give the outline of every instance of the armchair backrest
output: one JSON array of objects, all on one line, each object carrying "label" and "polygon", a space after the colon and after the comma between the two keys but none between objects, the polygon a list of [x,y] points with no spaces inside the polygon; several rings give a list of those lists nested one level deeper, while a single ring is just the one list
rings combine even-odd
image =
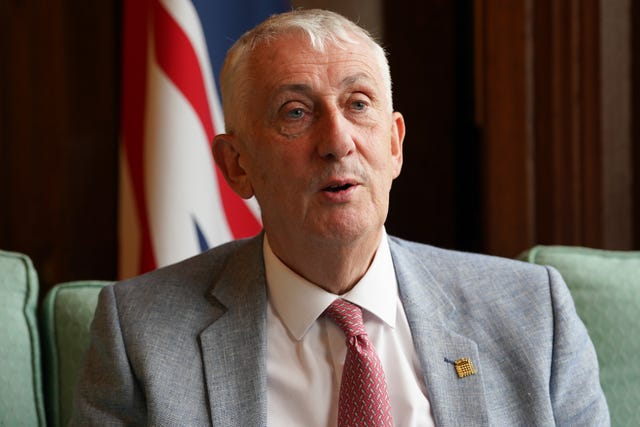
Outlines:
[{"label": "armchair backrest", "polygon": [[38,279],[32,264],[27,256],[14,252],[0,251],[0,426],[46,426],[42,386],[39,337],[36,316],[36,309],[38,293]]},{"label": "armchair backrest", "polygon": [[57,426],[67,426],[70,419],[72,408],[72,403],[79,372],[90,339],[89,333],[100,290],[111,282],[99,281],[77,281],[57,285],[48,292],[43,302],[42,311],[43,346],[45,357],[45,372],[46,408],[50,425]]},{"label": "armchair backrest", "polygon": [[637,359],[640,354],[640,324],[638,320],[640,313],[640,251],[614,251],[562,246],[536,246],[519,257],[533,263],[553,266],[561,273],[571,292],[578,314],[584,323],[595,346],[599,361],[601,385],[608,402],[613,426],[627,426],[636,425],[640,419],[640,364]]}]

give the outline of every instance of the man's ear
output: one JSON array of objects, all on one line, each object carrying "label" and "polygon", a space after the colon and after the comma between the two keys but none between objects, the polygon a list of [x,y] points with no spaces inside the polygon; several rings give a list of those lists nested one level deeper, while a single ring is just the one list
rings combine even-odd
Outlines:
[{"label": "man's ear", "polygon": [[238,142],[234,135],[226,134],[218,134],[214,139],[212,148],[215,161],[228,184],[241,198],[248,199],[254,195],[254,192],[247,172],[241,165],[241,157],[242,155],[237,146]]},{"label": "man's ear", "polygon": [[403,162],[403,143],[406,131],[404,119],[401,113],[397,112],[393,112],[392,120],[391,139],[391,153],[394,164],[394,179],[400,174]]}]

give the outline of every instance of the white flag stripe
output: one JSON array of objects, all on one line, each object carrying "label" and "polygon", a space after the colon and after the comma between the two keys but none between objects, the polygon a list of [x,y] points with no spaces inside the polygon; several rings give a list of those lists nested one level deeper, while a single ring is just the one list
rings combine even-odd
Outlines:
[{"label": "white flag stripe", "polygon": [[197,12],[190,0],[161,0],[161,2],[176,21],[186,35],[189,39],[198,59],[199,64],[202,70],[206,93],[212,115],[212,119],[216,133],[220,133],[224,132],[224,125],[216,87],[205,38],[202,30]]},{"label": "white flag stripe", "polygon": [[[214,130],[216,134],[225,132],[224,121],[220,99],[217,90],[205,38],[200,23],[199,18],[191,0],[161,0],[161,2],[183,30],[192,43],[201,68],[210,108]],[[256,199],[254,197],[244,201],[245,204],[256,218],[261,218],[260,208]]]},{"label": "white flag stripe", "polygon": [[175,262],[200,252],[200,248],[193,222],[194,218],[198,221],[209,245],[214,246],[233,238],[223,214],[224,210],[219,196],[216,176],[206,134],[199,118],[189,103],[155,63],[151,60],[148,76],[148,100],[147,104],[145,154],[145,181],[150,228],[156,261],[159,266]]}]

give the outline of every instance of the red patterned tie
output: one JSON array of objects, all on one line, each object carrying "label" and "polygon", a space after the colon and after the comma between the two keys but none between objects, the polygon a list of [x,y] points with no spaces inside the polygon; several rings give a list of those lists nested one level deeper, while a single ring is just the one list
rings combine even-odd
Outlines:
[{"label": "red patterned tie", "polygon": [[343,331],[346,337],[347,351],[342,376],[339,400],[339,408],[338,423],[339,427],[346,427],[365,426],[370,427],[393,426],[390,403],[384,373],[374,347],[370,342],[366,333],[363,322],[362,311],[359,307],[341,299],[337,299],[325,310],[324,315],[333,320]]}]

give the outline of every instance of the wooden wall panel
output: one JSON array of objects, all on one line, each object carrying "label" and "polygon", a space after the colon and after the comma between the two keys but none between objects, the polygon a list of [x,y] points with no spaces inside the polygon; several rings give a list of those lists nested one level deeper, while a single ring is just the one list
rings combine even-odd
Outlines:
[{"label": "wooden wall panel", "polygon": [[632,147],[633,151],[632,155],[633,173],[632,187],[633,207],[633,222],[634,226],[633,241],[633,247],[640,250],[640,53],[640,12],[640,2],[634,1],[631,6],[631,52],[633,52],[631,60],[631,105],[632,113],[631,117],[632,127]]},{"label": "wooden wall panel", "polygon": [[534,10],[533,23],[535,31],[534,59],[535,85],[534,99],[535,113],[535,147],[533,158],[535,165],[536,243],[546,243],[579,244],[589,246],[601,246],[602,224],[602,187],[600,97],[600,83],[599,14],[599,9],[595,3],[558,2],[536,1]]},{"label": "wooden wall panel", "polygon": [[408,0],[399,7],[391,2],[385,2],[385,45],[388,49],[394,88],[394,107],[404,114],[407,130],[404,148],[404,164],[402,173],[394,184],[391,194],[391,203],[387,226],[389,232],[402,237],[448,247],[455,247],[455,201],[454,196],[455,174],[454,160],[455,116],[455,10],[453,2],[445,1],[426,2],[419,0]]},{"label": "wooden wall panel", "polygon": [[499,255],[513,256],[533,243],[535,231],[533,189],[533,164],[531,157],[534,143],[532,94],[533,88],[532,55],[533,41],[530,3],[525,1],[501,0],[475,1],[476,25],[475,31],[476,43],[476,119],[481,132],[481,156],[478,160],[482,166],[483,232],[484,238],[483,251]]},{"label": "wooden wall panel", "polygon": [[633,52],[631,42],[631,13],[632,0],[601,0],[600,45],[602,54],[601,63],[601,94],[602,136],[603,200],[603,247],[612,248],[631,249],[633,240],[633,213],[632,182],[633,178],[632,149],[632,127],[631,118],[632,110],[631,95],[632,91],[631,66]]},{"label": "wooden wall panel", "polygon": [[92,278],[115,279],[117,182],[117,127],[119,11],[114,2],[78,2],[55,0],[50,2],[15,1],[2,2],[0,13],[0,32],[3,60],[0,64],[0,89],[2,96],[0,115],[0,172],[3,184],[0,188],[0,248],[24,252],[32,258],[40,275],[42,296],[52,284],[63,281]]},{"label": "wooden wall panel", "polygon": [[476,85],[478,121],[481,128],[483,155],[482,159],[483,183],[485,252],[511,257],[534,244],[563,244],[615,249],[633,249],[634,224],[638,223],[637,204],[632,200],[638,165],[634,164],[631,116],[633,109],[630,95],[632,87],[631,66],[634,52],[631,48],[632,23],[630,0],[593,1],[567,0],[476,0]]}]

